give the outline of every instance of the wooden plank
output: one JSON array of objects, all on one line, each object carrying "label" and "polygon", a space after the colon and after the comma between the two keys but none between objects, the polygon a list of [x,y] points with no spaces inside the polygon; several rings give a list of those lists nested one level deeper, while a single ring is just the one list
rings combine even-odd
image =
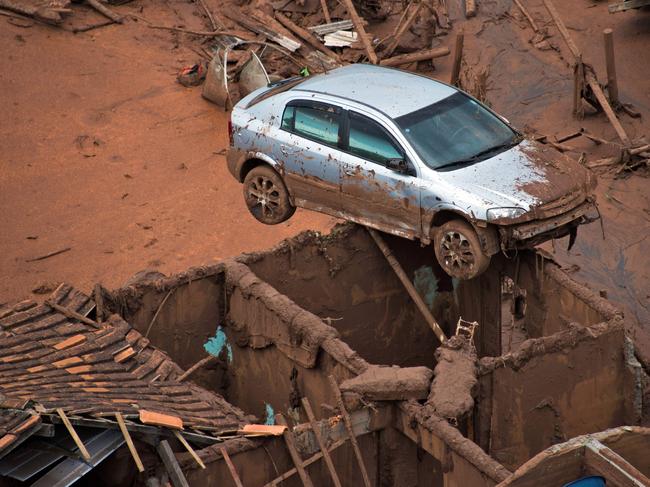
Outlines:
[{"label": "wooden plank", "polygon": [[608,9],[609,13],[614,13],[631,9],[639,8],[650,5],[650,0],[627,0],[625,1],[608,5]]},{"label": "wooden plank", "polygon": [[447,47],[439,47],[396,56],[381,60],[379,64],[383,66],[397,66],[414,62],[438,58],[448,55],[450,52]]},{"label": "wooden plank", "polygon": [[177,461],[175,456],[167,440],[162,440],[157,446],[157,451],[162,460],[167,472],[169,475],[171,482],[174,487],[189,487],[189,484]]},{"label": "wooden plank", "polygon": [[371,487],[371,483],[369,477],[358,443],[353,431],[350,417],[344,405],[340,390],[334,377],[331,374],[328,378],[336,399],[339,409],[344,421],[344,424],[348,433],[351,444],[362,475],[365,487]]},{"label": "wooden plank", "polygon": [[[304,487],[314,487],[311,479],[304,467],[304,465],[295,445],[295,440],[291,431],[288,428],[284,431],[283,435],[286,445],[296,469]],[[283,426],[287,426],[286,420],[284,418],[281,414],[276,414],[276,423]]]},{"label": "wooden plank", "polygon": [[302,400],[303,407],[310,423],[311,428],[315,436],[323,456],[326,465],[335,487],[343,487],[334,466],[333,462],[323,438],[322,438],[320,426],[318,425],[310,403],[307,397],[303,397]]},{"label": "wooden plank", "polygon": [[208,364],[218,360],[218,357],[211,355],[209,355],[196,363],[186,370],[182,375],[178,377],[177,381],[182,382],[188,378],[192,374],[197,370],[203,367]]},{"label": "wooden plank", "polygon": [[572,39],[566,27],[558,13],[554,5],[551,0],[544,0],[544,3],[549,13],[553,19],[560,33],[564,39],[573,55],[577,60],[582,54]]},{"label": "wooden plank", "polygon": [[539,28],[534,20],[530,14],[521,2],[521,0],[514,0],[514,2],[522,13],[526,17],[534,31],[534,32],[538,32]]},{"label": "wooden plank", "polygon": [[347,10],[358,34],[363,44],[369,60],[373,64],[378,64],[379,60],[369,39],[363,24],[362,20],[359,16],[351,0],[340,0]]},{"label": "wooden plank", "polygon": [[619,102],[619,98],[617,80],[615,62],[613,39],[613,32],[611,28],[608,28],[603,30],[607,78],[607,88],[610,102],[615,106],[618,106]]},{"label": "wooden plank", "polygon": [[176,437],[186,449],[190,454],[199,466],[203,469],[207,468],[204,463],[187,441],[183,436],[179,430],[173,430],[173,432]]},{"label": "wooden plank", "polygon": [[96,322],[70,309],[60,305],[50,300],[46,300],[45,303],[46,305],[62,314],[68,318],[79,321],[99,329],[101,326]]},{"label": "wooden plank", "polygon": [[243,487],[243,484],[230,457],[227,451],[224,447],[221,447],[220,450],[228,468],[230,472],[232,478],[236,486],[237,487]]},{"label": "wooden plank", "polygon": [[[373,239],[400,280],[415,303],[417,307],[441,343],[445,343],[447,339],[442,329],[435,319],[401,266],[383,239],[377,231],[368,227],[367,229]],[[332,377],[331,381],[333,388],[336,383]],[[339,390],[337,385],[336,390]]]},{"label": "wooden plank", "polygon": [[144,467],[142,462],[140,458],[131,436],[127,428],[123,417],[121,413],[117,412],[115,414],[117,422],[127,444],[129,450],[133,458],[137,468],[139,472],[144,472]]},{"label": "wooden plank", "polygon": [[272,436],[282,436],[287,429],[287,425],[269,425],[253,424],[243,425],[242,429],[238,430],[237,434],[249,435]]},{"label": "wooden plank", "polygon": [[98,0],[85,0],[90,6],[103,15],[114,22],[122,24],[123,18],[110,9],[104,5]]},{"label": "wooden plank", "polygon": [[70,422],[65,413],[61,408],[57,408],[56,411],[72,438],[79,450],[82,456],[86,461],[90,461],[90,455],[88,451]]},{"label": "wooden plank", "polygon": [[631,142],[628,136],[614,112],[599,84],[593,73],[589,71],[585,75],[587,83],[591,88],[595,96],[616,132],[625,147],[630,147]]},{"label": "wooden plank", "polygon": [[619,455],[615,452],[597,440],[589,440],[585,446],[585,462],[587,469],[596,474],[601,475],[607,479],[607,485],[615,487],[645,487],[650,486],[650,479]]},{"label": "wooden plank", "polygon": [[327,5],[327,0],[320,0],[321,6],[321,7],[323,11],[324,18],[326,23],[331,23],[331,17],[328,6]]}]

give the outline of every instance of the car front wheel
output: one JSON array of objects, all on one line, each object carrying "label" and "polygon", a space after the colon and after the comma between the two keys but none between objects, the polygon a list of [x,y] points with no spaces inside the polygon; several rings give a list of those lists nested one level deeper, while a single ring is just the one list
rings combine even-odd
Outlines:
[{"label": "car front wheel", "polygon": [[254,168],[246,175],[243,186],[245,202],[252,215],[259,221],[265,224],[272,225],[282,223],[291,217],[295,213],[295,208],[291,203],[288,191],[281,177],[271,168],[267,166],[259,166]]},{"label": "car front wheel", "polygon": [[465,280],[474,278],[481,274],[488,268],[491,258],[483,253],[478,236],[470,224],[461,220],[451,220],[436,229],[434,240],[435,255],[443,270],[452,277]]}]

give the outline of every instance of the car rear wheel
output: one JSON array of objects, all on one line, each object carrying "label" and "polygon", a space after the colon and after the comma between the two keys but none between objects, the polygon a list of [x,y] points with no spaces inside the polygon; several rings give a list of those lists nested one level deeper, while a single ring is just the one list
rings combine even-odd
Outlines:
[{"label": "car rear wheel", "polygon": [[246,175],[243,186],[245,202],[250,212],[258,221],[270,225],[278,224],[285,221],[291,217],[295,211],[295,207],[291,204],[288,191],[281,177],[271,168],[267,166],[259,166],[254,168]]},{"label": "car rear wheel", "polygon": [[463,279],[471,279],[481,274],[488,268],[491,258],[483,253],[478,236],[470,224],[464,221],[456,219],[448,222],[440,226],[435,233],[434,242],[435,255],[443,270],[452,277]]}]

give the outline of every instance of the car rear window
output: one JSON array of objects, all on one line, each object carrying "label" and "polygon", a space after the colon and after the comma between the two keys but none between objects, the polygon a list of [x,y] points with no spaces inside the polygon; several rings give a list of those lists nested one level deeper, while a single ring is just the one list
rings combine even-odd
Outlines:
[{"label": "car rear window", "polygon": [[337,146],[339,141],[340,114],[340,110],[334,107],[320,103],[299,102],[291,102],[285,109],[283,116],[281,125],[282,129],[286,130],[313,140],[332,146]]}]

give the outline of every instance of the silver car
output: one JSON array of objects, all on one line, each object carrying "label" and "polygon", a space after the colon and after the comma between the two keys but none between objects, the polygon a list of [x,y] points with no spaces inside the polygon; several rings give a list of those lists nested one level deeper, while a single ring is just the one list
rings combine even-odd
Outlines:
[{"label": "silver car", "polygon": [[244,186],[244,199],[253,216],[265,224],[277,224],[289,218],[298,206],[311,209],[434,246],[437,261],[450,276],[465,279],[476,277],[488,267],[491,256],[498,252],[533,246],[549,239],[570,235],[570,246],[575,239],[578,225],[595,219],[597,208],[592,194],[596,181],[589,171],[551,147],[527,139],[504,119],[459,89],[417,74],[370,65],[354,64],[311,77],[285,80],[254,91],[233,108],[229,129],[230,147],[227,156],[229,170]]}]

